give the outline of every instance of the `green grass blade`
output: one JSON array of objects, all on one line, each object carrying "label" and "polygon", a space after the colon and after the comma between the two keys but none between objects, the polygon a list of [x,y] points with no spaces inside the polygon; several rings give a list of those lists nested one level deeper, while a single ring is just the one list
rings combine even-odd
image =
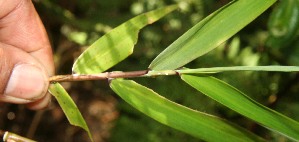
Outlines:
[{"label": "green grass blade", "polygon": [[205,68],[191,69],[177,70],[176,72],[180,73],[181,74],[192,73],[190,74],[197,73],[217,73],[227,71],[267,71],[284,72],[299,72],[299,66],[234,66],[232,67],[219,67]]},{"label": "green grass blade", "polygon": [[182,75],[181,78],[190,85],[199,91],[231,109],[259,123],[269,129],[275,131],[284,135],[294,140],[299,140],[299,123],[279,113],[264,106],[253,100],[235,88],[220,80],[210,76],[202,76]]},{"label": "green grass blade", "polygon": [[59,83],[54,83],[56,84],[51,84],[49,87],[49,92],[55,97],[63,111],[67,118],[70,123],[70,124],[83,128],[88,134],[91,140],[92,141],[93,141],[92,136],[86,123],[84,119],[76,105],[73,101],[72,99],[66,91]]},{"label": "green grass blade", "polygon": [[212,14],[200,22],[188,31],[173,43],[154,59],[150,65],[149,68],[153,70],[163,70],[176,69],[183,66],[193,60],[203,55],[212,50],[218,46],[236,33],[252,21],[262,13],[273,4],[277,0],[235,0]]},{"label": "green grass blade", "polygon": [[134,46],[136,43],[138,38],[138,34],[140,30],[147,25],[152,23],[158,20],[167,14],[171,12],[177,8],[176,4],[171,6],[165,7],[160,9],[149,12],[135,17],[117,27],[105,35],[100,38],[95,42],[86,50],[81,54],[75,62],[72,69],[74,73],[81,74],[90,74],[99,73],[104,71],[115,65],[132,54]]},{"label": "green grass blade", "polygon": [[297,0],[282,0],[284,1],[279,1],[279,2],[273,10],[268,21],[268,28],[269,34],[267,42],[267,46],[269,47],[276,48],[280,48],[287,47],[292,44],[294,40],[298,39],[299,21],[299,1]]},{"label": "green grass blade", "polygon": [[175,103],[159,95],[152,90],[145,87],[133,81],[129,80],[116,79],[112,81],[110,85],[114,92],[115,92],[123,99],[128,103],[137,109],[142,112],[161,123],[182,131],[206,141],[230,141],[228,142],[237,141],[263,141],[262,139],[242,128],[227,121],[220,118],[196,111],[181,105]]}]

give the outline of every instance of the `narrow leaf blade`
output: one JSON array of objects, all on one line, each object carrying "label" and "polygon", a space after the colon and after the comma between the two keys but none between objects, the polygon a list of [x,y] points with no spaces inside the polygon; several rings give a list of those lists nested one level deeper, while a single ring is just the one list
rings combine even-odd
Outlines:
[{"label": "narrow leaf blade", "polygon": [[181,105],[175,103],[159,95],[152,90],[145,87],[133,81],[129,80],[116,79],[112,81],[110,85],[114,92],[115,92],[123,99],[128,103],[137,109],[145,114],[161,123],[182,131],[199,138],[208,141],[263,141],[260,138],[244,129],[233,124],[227,121],[220,118],[196,111]]},{"label": "narrow leaf blade", "polygon": [[74,73],[79,74],[90,74],[99,73],[104,71],[115,65],[130,55],[133,51],[134,46],[137,42],[138,34],[141,29],[147,25],[152,23],[158,20],[167,14],[171,12],[177,8],[177,5],[172,5],[137,16],[122,24],[100,38],[95,42],[86,50],[81,54],[75,62],[72,69]]},{"label": "narrow leaf blade", "polygon": [[63,87],[58,83],[54,83],[49,86],[49,92],[55,97],[63,111],[67,118],[70,123],[70,124],[83,128],[88,134],[91,140],[92,141],[93,141],[92,136],[86,123],[84,119],[76,105],[73,101],[72,99]]},{"label": "narrow leaf blade", "polygon": [[253,100],[235,88],[220,80],[210,76],[202,76],[184,75],[184,73],[181,77],[184,81],[199,91],[231,109],[259,123],[269,129],[275,131],[284,135],[294,140],[299,140],[299,123],[279,113],[264,106]]},{"label": "narrow leaf blade", "polygon": [[235,0],[213,13],[189,30],[172,44],[152,61],[149,68],[153,70],[163,70],[176,69],[203,55],[212,50],[218,46],[236,33],[252,21],[263,12],[273,4],[277,0]]},{"label": "narrow leaf blade", "polygon": [[206,73],[216,73],[228,71],[265,71],[282,72],[299,72],[299,66],[235,66],[231,67],[217,67],[207,68],[189,69],[177,70],[176,72],[180,73],[181,74],[187,74]]}]

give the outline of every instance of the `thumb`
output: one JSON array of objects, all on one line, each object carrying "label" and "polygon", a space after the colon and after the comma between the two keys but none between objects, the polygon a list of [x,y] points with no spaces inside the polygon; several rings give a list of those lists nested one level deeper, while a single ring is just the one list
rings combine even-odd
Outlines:
[{"label": "thumb", "polygon": [[1,56],[0,65],[0,101],[5,102],[11,103],[22,104],[33,102],[41,98],[46,94],[49,83],[48,79],[47,74],[43,66],[33,57],[29,54],[19,49],[12,46],[0,43],[0,58]]}]

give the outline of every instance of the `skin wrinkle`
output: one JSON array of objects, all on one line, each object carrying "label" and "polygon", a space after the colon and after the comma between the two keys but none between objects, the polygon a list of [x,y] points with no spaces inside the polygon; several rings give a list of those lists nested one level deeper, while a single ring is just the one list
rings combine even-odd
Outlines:
[{"label": "skin wrinkle", "polygon": [[[46,37],[48,36],[37,34],[40,33],[46,33],[40,30],[43,29],[42,24],[38,23],[41,21],[38,18],[38,17],[36,12],[31,10],[33,5],[28,5],[32,3],[29,0],[27,3],[23,2],[27,0],[21,0],[15,8],[4,18],[0,24],[1,26],[2,24],[1,32],[6,34],[3,35],[2,36],[0,32],[0,41],[7,44],[20,48],[29,53],[35,52],[43,48],[42,45],[46,45],[48,40],[42,37]],[[30,42],[33,40],[39,40],[43,42],[43,44],[40,44],[42,42],[37,42],[39,45],[33,42]],[[36,27],[32,28],[32,24],[39,27]],[[18,36],[13,36],[13,35],[17,35]],[[15,28],[10,28],[13,27]],[[15,38],[10,38],[13,37]]]},{"label": "skin wrinkle", "polygon": [[[0,64],[0,75],[2,80],[0,82],[1,88],[5,88],[2,90],[0,90],[0,92],[2,95],[4,91],[12,73],[12,70],[17,66],[25,64],[29,64],[37,67],[42,69],[42,65],[40,63],[36,62],[38,60],[31,60],[35,57],[31,56],[29,56],[23,51],[10,45],[4,44],[0,42],[0,57],[2,58]],[[8,58],[12,56],[16,57],[14,58]],[[11,56],[6,56],[6,55],[10,55]],[[29,57],[26,57],[27,56]]]},{"label": "skin wrinkle", "polygon": [[[44,81],[45,87],[48,87],[48,76],[52,76],[54,73],[54,65],[52,51],[48,36],[44,27],[37,13],[31,0],[11,0],[7,1],[3,0],[0,0],[0,58],[2,58],[0,62],[0,77],[3,78],[0,82],[0,87],[3,89],[0,89],[0,102],[10,102],[16,99],[13,98],[1,97],[1,94],[3,94],[10,79],[10,75],[13,73],[12,70],[19,65],[24,64],[32,64],[45,71],[44,75],[46,80]],[[40,109],[46,106],[50,99],[50,95],[46,93],[48,88],[45,88],[42,93],[47,95],[33,96],[33,98],[22,100],[24,99],[17,99],[15,103],[29,103],[27,106],[34,109]],[[28,90],[15,90],[21,96],[26,92],[28,92],[30,88],[22,88]]]},{"label": "skin wrinkle", "polygon": [[[11,74],[11,70],[6,70],[11,67],[8,67],[8,65],[11,65],[7,59],[6,56],[3,56],[5,53],[2,47],[1,47],[0,47],[0,57],[2,57],[0,64],[0,70],[1,74],[0,75],[2,79],[0,82],[0,88],[4,88],[0,90],[0,94],[3,94],[5,89],[7,88],[4,86],[7,86],[8,81]],[[1,46],[3,45],[1,43],[0,46]]]},{"label": "skin wrinkle", "polygon": [[[54,67],[52,53],[50,43],[49,43],[47,34],[40,19],[35,10],[31,1],[32,0],[18,0],[20,1],[16,7],[15,5],[14,11],[11,10],[9,15],[6,16],[5,22],[0,22],[0,26],[4,24],[4,28],[0,28],[0,42],[1,42],[20,48],[29,53],[34,57],[42,64],[44,65],[47,70],[49,76],[53,75],[54,71]],[[10,33],[2,36],[1,33]],[[9,27],[17,27],[12,29]],[[36,42],[30,42],[32,41],[38,41]],[[47,54],[49,56],[43,56]],[[34,25],[34,27],[31,26]]]},{"label": "skin wrinkle", "polygon": [[[25,0],[14,0],[19,2],[16,4],[13,3],[15,2],[11,2],[10,4],[14,4],[14,6],[12,6],[11,10],[4,10],[2,11],[7,11],[7,12],[3,14],[0,10],[0,13],[2,13],[2,15],[0,15],[0,21],[3,19],[13,11],[15,11],[15,9],[19,8]],[[0,2],[0,9],[4,9],[3,6],[5,4],[2,4],[8,1],[2,0]],[[5,8],[8,8],[6,7],[11,8],[9,6],[5,5]],[[12,0],[11,0],[9,1],[14,1]]]}]

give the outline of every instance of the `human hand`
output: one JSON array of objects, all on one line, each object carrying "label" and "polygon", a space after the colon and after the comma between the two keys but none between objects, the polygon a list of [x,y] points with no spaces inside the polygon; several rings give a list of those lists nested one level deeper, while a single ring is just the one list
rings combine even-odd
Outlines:
[{"label": "human hand", "polygon": [[19,104],[27,104],[30,109],[40,109],[46,107],[50,100],[50,95],[46,92],[49,84],[48,77],[54,73],[54,67],[51,47],[44,27],[37,13],[36,12],[31,0],[0,0],[0,102],[3,102]]}]

